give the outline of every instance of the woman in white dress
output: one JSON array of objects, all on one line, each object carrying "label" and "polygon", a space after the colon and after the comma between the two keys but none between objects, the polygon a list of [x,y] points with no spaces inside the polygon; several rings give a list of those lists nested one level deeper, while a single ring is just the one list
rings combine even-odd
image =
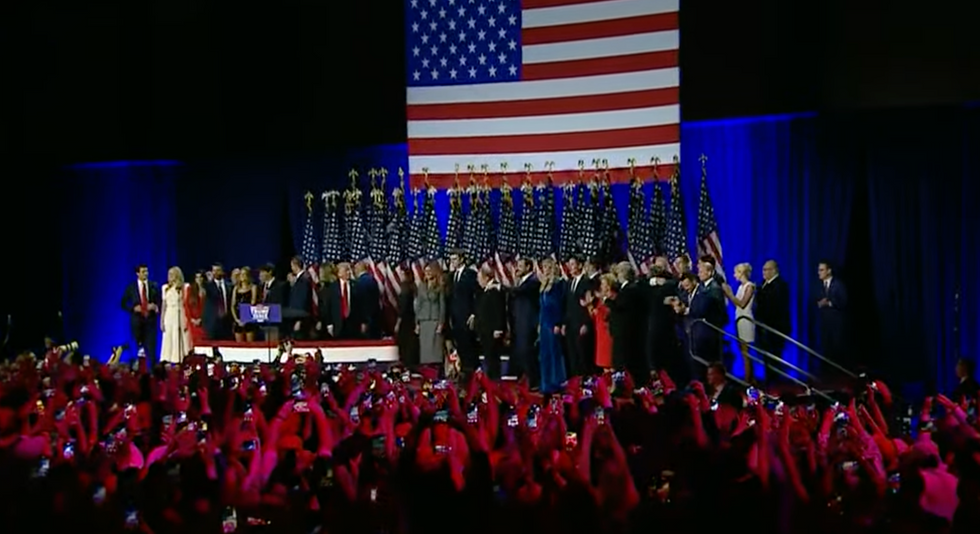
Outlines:
[{"label": "woman in white dress", "polygon": [[751,321],[738,319],[745,317],[753,318],[753,308],[755,289],[755,285],[751,280],[752,266],[747,263],[740,263],[734,267],[734,277],[739,283],[738,292],[734,293],[728,284],[723,284],[723,290],[727,297],[735,305],[737,331],[740,342],[740,346],[746,373],[746,378],[750,380],[754,379],[754,369],[748,353],[748,344],[755,342],[755,324]]},{"label": "woman in white dress", "polygon": [[160,329],[163,335],[161,362],[179,363],[187,353],[191,351],[193,347],[188,318],[185,312],[184,301],[187,296],[188,286],[179,267],[171,267],[168,271],[168,283],[162,287],[162,308]]}]

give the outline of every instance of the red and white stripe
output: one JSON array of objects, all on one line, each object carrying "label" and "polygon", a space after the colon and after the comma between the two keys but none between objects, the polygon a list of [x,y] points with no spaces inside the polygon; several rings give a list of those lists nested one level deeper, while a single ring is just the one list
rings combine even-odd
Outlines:
[{"label": "red and white stripe", "polygon": [[593,160],[607,160],[614,180],[628,179],[628,158],[636,158],[639,173],[656,157],[661,161],[660,174],[680,151],[679,50],[678,0],[522,0],[522,80],[516,82],[407,88],[409,167],[416,183],[424,167],[428,169],[430,184],[451,184],[456,166],[487,165],[496,170],[504,163],[518,173],[529,163],[535,171],[546,171],[545,162],[554,162],[554,173],[577,176],[581,160],[591,169]]},{"label": "red and white stripe", "polygon": [[698,256],[710,256],[715,260],[716,266],[716,271],[723,279],[726,278],[723,266],[723,256],[720,238],[717,232],[713,231],[706,236],[702,237],[698,244]]}]

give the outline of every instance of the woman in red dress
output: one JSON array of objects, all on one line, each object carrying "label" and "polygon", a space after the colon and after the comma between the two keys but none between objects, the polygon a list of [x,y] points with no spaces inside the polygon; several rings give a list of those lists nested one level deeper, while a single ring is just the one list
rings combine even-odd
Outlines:
[{"label": "woman in red dress", "polygon": [[205,276],[203,272],[197,272],[193,282],[188,285],[185,290],[184,301],[185,313],[190,322],[190,330],[192,343],[196,346],[202,341],[206,339],[205,330],[203,326],[202,319],[203,310],[205,299]]},{"label": "woman in red dress", "polygon": [[593,319],[595,332],[595,366],[605,371],[612,369],[612,340],[609,330],[608,319],[609,309],[605,303],[615,285],[615,281],[610,273],[600,276],[599,298],[594,298],[591,292],[587,293],[583,301]]}]

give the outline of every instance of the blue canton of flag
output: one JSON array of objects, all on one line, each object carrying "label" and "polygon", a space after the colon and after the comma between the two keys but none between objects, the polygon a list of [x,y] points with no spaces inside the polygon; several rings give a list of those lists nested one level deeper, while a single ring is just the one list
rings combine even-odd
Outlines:
[{"label": "blue canton of flag", "polygon": [[422,193],[425,195],[423,211],[423,221],[421,227],[425,233],[423,241],[425,245],[424,254],[431,260],[443,258],[443,241],[440,236],[440,232],[435,207],[435,199],[436,189],[431,187]]},{"label": "blue canton of flag", "polygon": [[562,188],[563,196],[563,205],[561,221],[559,251],[559,255],[562,262],[566,262],[576,254],[578,246],[577,240],[578,236],[579,224],[576,220],[580,217],[576,203],[576,186],[570,183],[566,183]]},{"label": "blue canton of flag", "polygon": [[538,207],[536,217],[536,258],[541,259],[551,257],[554,253],[555,213],[554,190],[550,182],[546,185],[542,184],[536,187],[537,201]]},{"label": "blue canton of flag", "polygon": [[670,205],[667,221],[666,250],[669,258],[672,263],[679,257],[688,255],[685,232],[685,221],[684,208],[679,184],[680,168],[679,163],[675,169],[670,181],[671,192]]},{"label": "blue canton of flag", "polygon": [[602,200],[602,210],[600,222],[600,257],[608,265],[618,261],[622,254],[622,236],[618,213],[608,178],[601,184]]},{"label": "blue canton of flag", "polygon": [[637,271],[646,273],[648,269],[648,260],[651,255],[651,239],[645,207],[645,196],[643,192],[643,184],[638,179],[634,179],[630,186],[630,196],[627,232],[629,261]]},{"label": "blue canton of flag", "polygon": [[453,249],[460,248],[462,244],[462,234],[464,223],[462,200],[462,192],[459,188],[455,187],[449,190],[448,194],[450,202],[450,212],[446,231],[445,244],[448,249]]},{"label": "blue canton of flag", "polygon": [[700,192],[698,216],[698,256],[712,256],[716,262],[716,272],[724,278],[723,257],[719,228],[715,216],[712,202],[709,195],[705,163],[707,158],[702,155],[702,175],[700,187]]},{"label": "blue canton of flag", "polygon": [[536,220],[537,212],[534,200],[534,190],[532,186],[526,183],[520,189],[520,197],[522,201],[522,209],[519,230],[519,235],[518,252],[523,258],[535,259],[536,247]]},{"label": "blue canton of flag", "polygon": [[520,80],[521,72],[521,4],[519,0],[503,0],[475,3],[471,0],[407,0],[406,19],[407,53],[407,86],[429,86],[504,82]]},{"label": "blue canton of flag", "polygon": [[649,225],[651,233],[651,238],[653,250],[655,255],[666,255],[665,237],[667,232],[666,229],[666,209],[662,186],[656,177],[654,177],[653,190],[649,214]]},{"label": "blue canton of flag", "polygon": [[344,226],[345,240],[349,246],[349,260],[355,262],[363,260],[368,257],[368,248],[367,235],[364,225],[361,203],[362,193],[356,189],[349,189],[345,194],[345,217]]},{"label": "blue canton of flag", "polygon": [[339,201],[340,193],[336,191],[327,191],[322,194],[325,208],[324,215],[323,233],[322,262],[324,263],[328,262],[335,263],[339,262],[346,258],[343,235],[341,225],[341,220],[342,216]]},{"label": "blue canton of flag", "polygon": [[491,260],[494,248],[493,229],[493,221],[490,202],[490,187],[479,187],[477,195],[478,202],[476,213],[478,217],[477,226],[478,237],[476,245],[477,252],[476,259],[478,266]]},{"label": "blue canton of flag", "polygon": [[307,213],[304,229],[301,252],[301,256],[305,265],[312,265],[317,263],[320,258],[320,253],[319,244],[316,235],[314,221],[314,213],[315,211],[313,201],[315,197],[311,192],[307,192],[304,196],[305,206]]},{"label": "blue canton of flag", "polygon": [[579,200],[579,227],[577,232],[580,242],[580,253],[587,258],[597,256],[599,251],[599,243],[597,236],[599,229],[598,217],[597,216],[599,190],[597,182],[592,182],[582,188]]},{"label": "blue canton of flag", "polygon": [[468,208],[465,212],[465,219],[463,224],[462,247],[466,251],[468,259],[475,262],[482,260],[479,256],[479,225],[481,222],[478,212],[479,206],[478,189],[476,185],[472,185],[466,190],[465,197]]},{"label": "blue canton of flag", "polygon": [[510,270],[518,250],[518,239],[516,217],[514,208],[513,189],[505,182],[500,191],[499,227],[495,260],[498,276],[505,287],[511,287],[515,281]]}]

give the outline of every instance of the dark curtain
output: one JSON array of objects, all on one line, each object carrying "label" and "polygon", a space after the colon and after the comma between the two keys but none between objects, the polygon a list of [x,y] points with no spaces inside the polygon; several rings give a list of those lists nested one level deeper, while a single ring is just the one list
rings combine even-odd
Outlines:
[{"label": "dark curtain", "polygon": [[63,283],[65,339],[80,341],[86,354],[103,359],[109,356],[111,347],[131,340],[128,316],[120,307],[125,286],[135,280],[135,267],[140,264],[148,265],[153,280],[163,282],[168,268],[177,264],[177,212],[174,200],[176,185],[183,167],[174,162],[155,162],[123,162],[81,165],[68,169],[60,184],[65,199],[62,208],[61,251],[62,280],[51,283]]},{"label": "dark curtain", "polygon": [[895,377],[903,381],[920,381],[946,389],[955,383],[953,372],[957,358],[964,353],[974,357],[977,344],[977,301],[980,295],[976,281],[978,240],[977,233],[977,130],[980,120],[977,110],[950,109],[904,113],[900,116],[879,114],[868,117],[863,137],[866,141],[873,284],[882,338],[881,348]]},{"label": "dark curtain", "polygon": [[[682,139],[683,187],[691,243],[695,244],[701,170],[698,157],[706,154],[709,185],[720,230],[726,274],[731,281],[733,266],[746,261],[752,265],[754,279],[760,282],[762,265],[767,260],[775,260],[790,288],[793,335],[808,345],[814,340],[810,330],[814,308],[811,298],[817,263],[823,259],[845,264],[854,189],[851,177],[853,156],[851,151],[828,150],[829,139],[820,120],[813,116],[779,116],[749,119],[687,123],[682,126]],[[790,346],[785,356],[792,363],[805,367],[807,360]],[[739,360],[735,370],[740,375],[743,371]],[[734,333],[735,325],[733,320],[728,329]]]}]

